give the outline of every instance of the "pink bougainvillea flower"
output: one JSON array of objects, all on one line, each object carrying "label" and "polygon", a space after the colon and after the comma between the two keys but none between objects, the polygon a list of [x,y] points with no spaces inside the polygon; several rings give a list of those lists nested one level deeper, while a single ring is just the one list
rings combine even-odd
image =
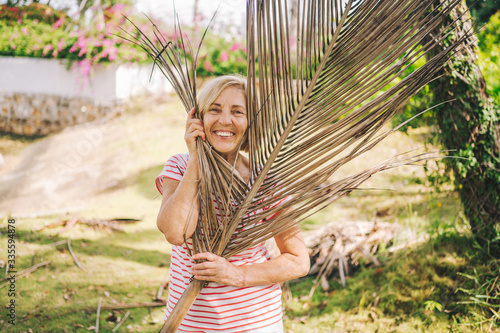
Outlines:
[{"label": "pink bougainvillea flower", "polygon": [[15,50],[17,47],[15,44],[13,44],[9,47],[11,47],[11,49]]},{"label": "pink bougainvillea flower", "polygon": [[90,59],[85,59],[83,60],[78,62],[78,65],[80,70],[80,74],[85,77],[88,77],[90,73],[91,66],[91,62]]},{"label": "pink bougainvillea flower", "polygon": [[26,27],[22,27],[21,30],[21,32],[25,35],[29,35],[29,31]]},{"label": "pink bougainvillea flower", "polygon": [[57,29],[61,27],[64,23],[65,22],[64,18],[60,18],[51,26],[56,29]]},{"label": "pink bougainvillea flower", "polygon": [[87,53],[88,51],[86,47],[82,48],[81,48],[79,53],[78,56],[81,57]]},{"label": "pink bougainvillea flower", "polygon": [[113,47],[108,50],[108,59],[111,61],[113,61],[117,59],[118,53],[118,49],[114,47]]},{"label": "pink bougainvillea flower", "polygon": [[81,33],[78,37],[78,39],[76,43],[74,43],[78,46],[77,47],[81,48],[85,48],[87,44],[85,36],[82,34]]},{"label": "pink bougainvillea flower", "polygon": [[203,68],[209,72],[214,72],[214,69],[211,63],[207,60],[206,59],[203,63]]},{"label": "pink bougainvillea flower", "polygon": [[221,61],[224,62],[228,61],[229,59],[229,54],[225,51],[223,51],[220,56]]},{"label": "pink bougainvillea flower", "polygon": [[49,44],[45,45],[45,46],[42,53],[43,56],[46,56],[49,51],[53,50],[53,46],[50,44]]},{"label": "pink bougainvillea flower", "polygon": [[57,49],[54,49],[52,53],[52,55],[54,58],[58,58],[57,57],[59,53]]},{"label": "pink bougainvillea flower", "polygon": [[123,4],[117,4],[112,7],[111,7],[113,12],[118,13],[122,12],[125,8],[126,6]]},{"label": "pink bougainvillea flower", "polygon": [[66,45],[65,41],[61,38],[57,45],[58,49],[59,52],[63,50],[63,49]]},{"label": "pink bougainvillea flower", "polygon": [[234,43],[231,48],[230,51],[233,52],[238,50],[241,46],[241,44],[239,43]]},{"label": "pink bougainvillea flower", "polygon": [[102,46],[105,48],[108,48],[113,46],[113,42],[112,41],[108,39],[104,39],[102,42]]}]

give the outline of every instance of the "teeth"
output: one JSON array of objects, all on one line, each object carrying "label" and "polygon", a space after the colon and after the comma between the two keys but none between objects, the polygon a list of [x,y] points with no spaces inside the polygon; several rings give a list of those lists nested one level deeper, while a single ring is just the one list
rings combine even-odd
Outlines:
[{"label": "teeth", "polygon": [[216,132],[216,134],[223,137],[227,137],[234,136],[234,134],[230,132]]}]

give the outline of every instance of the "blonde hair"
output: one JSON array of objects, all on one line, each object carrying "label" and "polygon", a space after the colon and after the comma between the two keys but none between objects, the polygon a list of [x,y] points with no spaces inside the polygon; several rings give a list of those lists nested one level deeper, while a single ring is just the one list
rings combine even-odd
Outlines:
[{"label": "blonde hair", "polygon": [[[246,92],[247,81],[245,77],[237,74],[221,76],[206,82],[200,91],[197,97],[198,108],[198,112],[202,120],[204,115],[212,104],[226,88],[232,87],[240,89],[244,93],[245,100],[247,99]],[[246,135],[244,136],[243,142],[240,149],[246,151],[248,147],[248,143]]]}]

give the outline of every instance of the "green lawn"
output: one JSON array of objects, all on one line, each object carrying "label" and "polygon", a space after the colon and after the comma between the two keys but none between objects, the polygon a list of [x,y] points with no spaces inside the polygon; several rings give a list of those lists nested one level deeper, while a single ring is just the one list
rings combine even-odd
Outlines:
[{"label": "green lawn", "polygon": [[[129,106],[130,111],[106,124],[107,136],[98,153],[108,156],[126,151],[126,162],[112,186],[95,191],[95,196],[84,206],[64,213],[16,216],[16,265],[18,271],[49,260],[49,264],[16,281],[16,326],[8,323],[7,308],[0,313],[0,331],[8,332],[89,332],[96,323],[96,315],[99,299],[104,304],[151,302],[168,272],[170,247],[156,227],[155,218],[161,201],[153,182],[168,157],[186,149],[183,140],[184,116],[180,102],[173,100],[148,108],[148,100],[140,100]],[[372,221],[377,213],[384,212],[377,220],[396,223],[401,226],[395,243],[403,243],[427,234],[429,240],[396,253],[380,253],[381,267],[361,267],[348,281],[344,289],[334,276],[330,282],[330,292],[325,293],[318,288],[311,298],[307,297],[313,284],[311,277],[287,283],[284,287],[285,332],[494,332],[500,328],[499,303],[496,299],[475,297],[477,293],[499,296],[500,281],[494,282],[500,263],[479,252],[469,237],[457,195],[452,191],[435,192],[426,183],[422,167],[403,167],[374,176],[361,188],[300,224],[304,231],[311,230],[331,221]],[[100,332],[111,332],[120,318],[131,312],[117,332],[158,332],[163,321],[163,307],[102,310],[99,319]],[[423,146],[418,139],[423,133],[414,132],[410,137],[397,132],[383,145],[338,173],[339,177],[371,165],[395,154]],[[36,227],[76,216],[87,219],[125,217],[142,219],[138,223],[124,226],[123,233],[77,225],[63,232],[61,227],[32,231]],[[1,136],[0,151],[8,157],[43,139],[22,142],[20,137]],[[0,217],[0,259],[7,262],[8,212]],[[54,242],[69,240],[75,255],[84,269],[77,266],[66,244],[54,246]],[[3,287],[0,292],[1,304],[9,304],[8,287]],[[482,305],[478,300],[484,300],[488,305]]]}]

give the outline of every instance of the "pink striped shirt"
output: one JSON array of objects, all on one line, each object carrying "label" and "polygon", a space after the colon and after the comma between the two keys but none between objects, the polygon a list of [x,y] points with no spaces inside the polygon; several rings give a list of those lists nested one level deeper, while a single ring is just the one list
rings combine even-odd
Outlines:
[{"label": "pink striped shirt", "polygon": [[[179,327],[180,332],[241,332],[250,331],[270,326],[282,320],[281,297],[281,289],[279,283],[266,286],[238,287],[222,285],[212,282],[202,290]],[[188,255],[186,244],[180,246],[172,245],[169,292],[166,309],[166,319],[190,282],[191,275],[190,271],[194,263]],[[188,154],[178,154],[171,157],[167,162],[163,170],[155,181],[158,190],[162,193],[164,177],[180,181],[187,167]],[[240,266],[266,262],[270,260],[270,256],[264,244],[260,243],[228,259],[233,264]],[[187,240],[187,246],[192,246],[191,238]],[[285,199],[274,205],[280,205]]]}]

